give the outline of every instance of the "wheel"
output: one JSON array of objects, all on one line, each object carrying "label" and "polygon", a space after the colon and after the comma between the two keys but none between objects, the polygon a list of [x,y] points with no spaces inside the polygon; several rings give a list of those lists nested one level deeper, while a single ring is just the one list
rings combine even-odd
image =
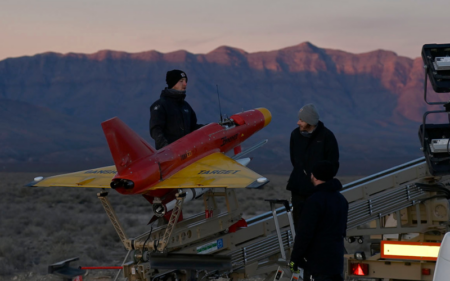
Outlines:
[{"label": "wheel", "polygon": [[347,242],[349,243],[351,243],[355,242],[355,238],[353,237],[347,237]]},{"label": "wheel", "polygon": [[357,240],[357,241],[359,244],[363,244],[364,242],[363,238],[361,237],[360,236]]}]

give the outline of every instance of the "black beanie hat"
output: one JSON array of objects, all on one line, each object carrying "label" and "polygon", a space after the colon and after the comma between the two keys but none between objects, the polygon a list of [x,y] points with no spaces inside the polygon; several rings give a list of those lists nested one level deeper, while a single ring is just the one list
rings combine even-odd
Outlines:
[{"label": "black beanie hat", "polygon": [[171,89],[174,85],[178,83],[178,81],[182,79],[182,78],[186,78],[186,83],[188,80],[188,78],[185,72],[178,70],[175,69],[175,70],[168,71],[166,75],[166,82],[168,86],[169,89]]},{"label": "black beanie hat", "polygon": [[335,174],[336,174],[334,165],[329,161],[320,161],[318,162],[313,166],[312,173],[315,178],[322,181],[328,181],[334,178]]}]

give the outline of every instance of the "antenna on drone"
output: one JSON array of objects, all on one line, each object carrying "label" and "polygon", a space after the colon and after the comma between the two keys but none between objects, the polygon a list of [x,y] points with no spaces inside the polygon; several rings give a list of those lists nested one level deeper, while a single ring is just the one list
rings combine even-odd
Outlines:
[{"label": "antenna on drone", "polygon": [[216,84],[218,98],[219,104],[220,117],[220,121],[222,124],[223,120],[221,109],[220,98],[218,85]]}]

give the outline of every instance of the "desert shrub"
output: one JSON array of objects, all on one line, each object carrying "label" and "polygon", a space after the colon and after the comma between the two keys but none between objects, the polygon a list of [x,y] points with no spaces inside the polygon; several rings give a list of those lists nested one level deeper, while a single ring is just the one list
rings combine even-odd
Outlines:
[{"label": "desert shrub", "polygon": [[24,228],[27,226],[17,223],[15,223],[11,225],[9,231],[7,231],[13,235],[21,235],[24,230]]},{"label": "desert shrub", "polygon": [[24,247],[20,247],[14,246],[17,244],[10,238],[7,237],[0,240],[0,258],[5,259],[8,261],[5,265],[4,272],[11,270],[15,271],[18,270],[22,270],[28,267],[32,263],[28,259],[28,255],[27,251]]},{"label": "desert shrub", "polygon": [[137,221],[138,222],[136,218],[129,216],[127,216],[124,220],[124,225],[128,227],[132,227],[137,225]]},{"label": "desert shrub", "polygon": [[51,236],[52,244],[58,244],[62,245],[73,244],[74,242],[74,241],[71,236],[71,233],[66,231],[61,231],[56,233]]},{"label": "desert shrub", "polygon": [[61,228],[63,230],[70,233],[74,232],[79,231],[80,227],[78,225],[80,224],[75,222],[69,221],[71,222],[64,223]]},{"label": "desert shrub", "polygon": [[60,230],[65,223],[67,222],[67,218],[59,213],[52,210],[51,212],[46,215],[47,217],[43,224],[44,228],[47,232],[48,235],[52,235]]},{"label": "desert shrub", "polygon": [[0,241],[0,257],[8,258],[9,254],[13,249],[13,240],[10,238],[9,238],[5,237],[7,238],[2,238]]},{"label": "desert shrub", "polygon": [[13,274],[14,270],[14,267],[7,258],[3,257],[0,257],[0,276],[7,276]]},{"label": "desert shrub", "polygon": [[26,205],[24,211],[28,213],[31,213],[36,211],[37,210],[36,205],[32,204],[28,205]]},{"label": "desert shrub", "polygon": [[105,262],[109,261],[104,249],[100,247],[90,246],[86,249],[87,256],[96,261],[105,261]]},{"label": "desert shrub", "polygon": [[32,221],[30,217],[26,214],[23,214],[16,217],[17,218],[17,222],[20,224],[27,225]]},{"label": "desert shrub", "polygon": [[40,261],[40,265],[41,264],[45,266],[64,260],[74,257],[75,253],[77,252],[77,248],[75,245],[71,244],[62,244],[56,243],[58,244],[52,244],[51,248],[49,250],[48,254],[44,256],[43,257]]},{"label": "desert shrub", "polygon": [[96,240],[99,246],[103,247],[107,247],[111,245],[118,245],[118,242],[120,242],[120,239],[117,233],[113,227],[113,226],[108,224],[108,225],[102,227],[99,233],[96,234],[97,238]]},{"label": "desert shrub", "polygon": [[[98,216],[92,216],[94,215],[89,216],[81,215],[83,214],[78,213],[77,217],[79,217],[78,221],[80,222],[78,226],[78,227],[77,231],[85,233],[87,231],[89,231],[90,227],[99,223],[100,220],[100,224],[104,224],[106,222],[105,219],[105,218],[98,218]],[[106,217],[106,213],[105,216]]]},{"label": "desert shrub", "polygon": [[33,224],[25,227],[22,233],[23,238],[24,237],[31,238],[42,237],[44,234],[45,236],[45,230],[41,227],[40,227]]}]

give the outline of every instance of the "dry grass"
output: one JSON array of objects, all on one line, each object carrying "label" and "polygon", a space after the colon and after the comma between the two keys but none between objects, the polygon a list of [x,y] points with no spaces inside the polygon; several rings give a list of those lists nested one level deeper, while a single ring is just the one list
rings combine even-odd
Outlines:
[{"label": "dry grass", "polygon": [[[0,210],[1,214],[0,226],[0,280],[39,280],[59,280],[46,274],[48,265],[52,263],[73,257],[79,257],[80,261],[73,266],[113,266],[120,265],[126,253],[116,233],[96,196],[98,189],[69,188],[47,188],[25,187],[24,185],[37,176],[48,176],[52,174],[22,173],[0,173]],[[141,196],[123,196],[111,190],[109,198],[115,209],[120,220],[130,237],[134,237],[150,229],[147,223],[153,215],[150,204]],[[288,176],[266,175],[272,181],[261,190],[238,190],[237,194],[246,218],[268,211],[270,206],[264,199],[272,198],[289,199],[290,195],[285,189]],[[185,217],[204,211],[202,202],[191,202],[184,207]],[[84,280],[92,280],[97,275],[88,275]],[[112,275],[116,272],[104,272],[99,274]],[[348,182],[350,178],[343,178],[343,183]]]}]

